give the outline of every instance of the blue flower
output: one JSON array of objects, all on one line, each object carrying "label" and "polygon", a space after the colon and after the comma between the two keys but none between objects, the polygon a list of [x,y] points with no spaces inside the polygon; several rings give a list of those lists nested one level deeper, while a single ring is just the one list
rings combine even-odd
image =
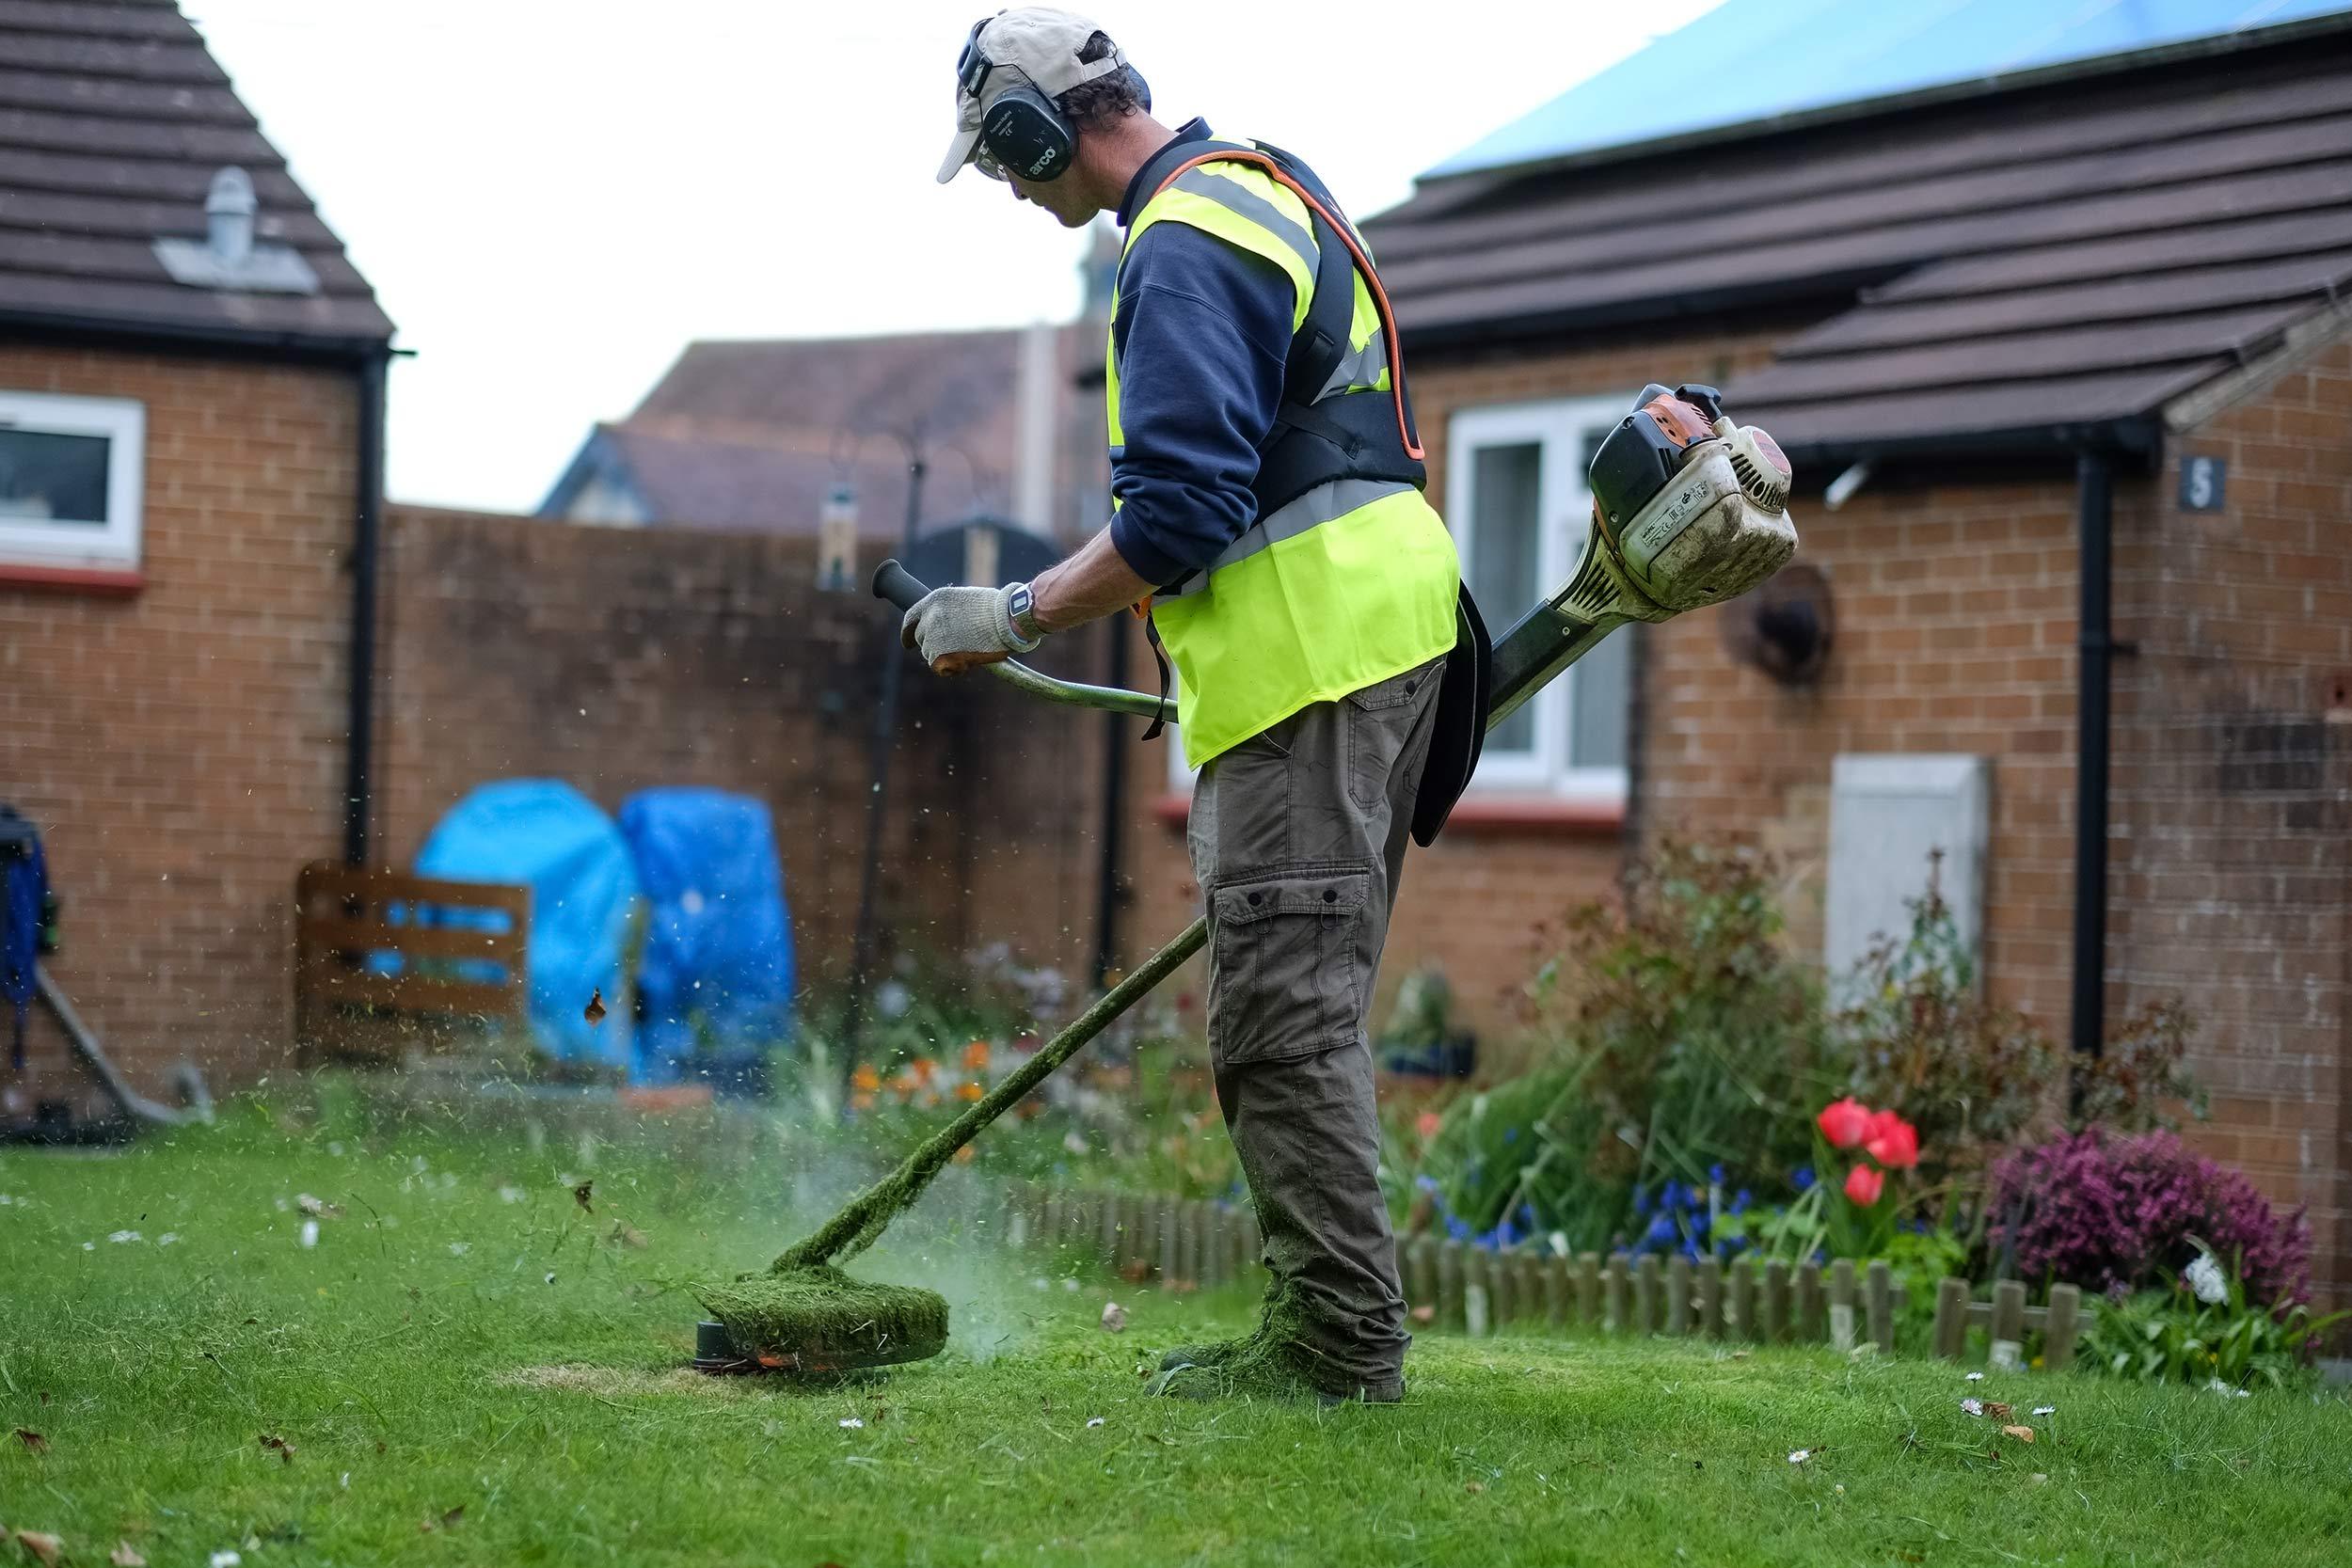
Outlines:
[{"label": "blue flower", "polygon": [[1677,1228],[1669,1217],[1661,1213],[1652,1220],[1646,1233],[1646,1238],[1649,1242],[1661,1244],[1672,1241],[1677,1233]]},{"label": "blue flower", "polygon": [[1514,1230],[1507,1216],[1499,1221],[1492,1234],[1495,1245],[1500,1249],[1511,1245],[1514,1239]]},{"label": "blue flower", "polygon": [[1512,1127],[1505,1130],[1503,1140],[1506,1145],[1514,1143],[1518,1140],[1519,1133],[1519,1128]]},{"label": "blue flower", "polygon": [[1678,1250],[1680,1256],[1695,1261],[1700,1256],[1699,1244],[1695,1239],[1687,1239]]},{"label": "blue flower", "polygon": [[1435,1195],[1438,1190],[1438,1184],[1435,1178],[1425,1173],[1416,1177],[1414,1184],[1419,1191],[1428,1194]]},{"label": "blue flower", "polygon": [[1637,1188],[1632,1196],[1633,1212],[1638,1216],[1645,1214],[1649,1212],[1651,1200],[1649,1195],[1645,1189]]},{"label": "blue flower", "polygon": [[1710,1181],[1719,1185],[1725,1181],[1726,1178],[1724,1166],[1719,1162],[1710,1165],[1708,1172]]},{"label": "blue flower", "polygon": [[1673,1210],[1684,1206],[1684,1197],[1685,1190],[1679,1181],[1670,1180],[1664,1185],[1660,1199],[1661,1207],[1667,1210]]},{"label": "blue flower", "polygon": [[1752,1194],[1749,1189],[1741,1188],[1735,1194],[1730,1206],[1730,1212],[1736,1215],[1742,1213],[1750,1207],[1753,1201]]},{"label": "blue flower", "polygon": [[1450,1239],[1458,1242],[1468,1240],[1470,1235],[1470,1227],[1466,1222],[1449,1213],[1445,1220],[1446,1228]]},{"label": "blue flower", "polygon": [[1792,1175],[1792,1184],[1799,1193],[1806,1192],[1815,1184],[1816,1177],[1812,1168],[1808,1165],[1798,1168]]},{"label": "blue flower", "polygon": [[1532,1229],[1537,1223],[1535,1212],[1531,1202],[1522,1202],[1519,1212],[1522,1222]]},{"label": "blue flower", "polygon": [[1711,1222],[1709,1214],[1702,1209],[1693,1214],[1690,1222],[1691,1228],[1693,1234],[1705,1234],[1709,1228]]}]

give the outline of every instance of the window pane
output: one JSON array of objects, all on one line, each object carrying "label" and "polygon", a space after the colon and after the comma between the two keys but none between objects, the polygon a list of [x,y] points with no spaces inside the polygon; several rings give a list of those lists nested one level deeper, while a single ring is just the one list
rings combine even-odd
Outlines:
[{"label": "window pane", "polygon": [[[1538,578],[1541,559],[1540,496],[1542,447],[1539,441],[1480,447],[1472,453],[1470,586],[1485,618],[1497,627],[1509,624],[1544,592]],[[1535,711],[1532,705],[1524,706],[1486,736],[1486,747],[1488,752],[1529,752],[1534,749]]]},{"label": "window pane", "polygon": [[[1573,768],[1622,768],[1627,765],[1631,642],[1637,628],[1625,627],[1611,635],[1574,667],[1568,765]],[[1582,471],[1587,471],[1599,447],[1615,426],[1597,426],[1584,432]],[[1587,527],[1585,518],[1578,518],[1580,532]]]},{"label": "window pane", "polygon": [[110,442],[107,437],[0,428],[0,519],[32,519],[103,528],[107,520],[107,472]]},{"label": "window pane", "polygon": [[1573,667],[1569,766],[1575,768],[1623,768],[1627,762],[1631,641],[1637,629],[1629,626],[1611,634]]}]

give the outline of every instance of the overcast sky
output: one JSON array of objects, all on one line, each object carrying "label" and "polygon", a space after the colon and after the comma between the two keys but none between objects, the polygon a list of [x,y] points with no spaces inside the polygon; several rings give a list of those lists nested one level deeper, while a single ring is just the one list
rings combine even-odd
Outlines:
[{"label": "overcast sky", "polygon": [[[390,391],[389,490],[399,499],[510,510],[534,507],[596,420],[625,416],[688,341],[1006,326],[1075,312],[1082,238],[969,174],[943,189],[931,180],[951,128],[953,62],[981,0],[182,0],[238,89],[374,287],[415,357],[396,364]],[[1127,0],[1091,12],[1148,77],[1164,121],[1205,115],[1221,134],[1261,136],[1306,156],[1359,217],[1402,198],[1416,173],[1711,7],[1715,0],[1252,0],[1245,6]]]}]

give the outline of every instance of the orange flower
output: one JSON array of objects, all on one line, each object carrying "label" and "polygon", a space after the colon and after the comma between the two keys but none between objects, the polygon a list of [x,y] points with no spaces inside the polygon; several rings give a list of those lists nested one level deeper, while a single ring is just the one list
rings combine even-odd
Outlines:
[{"label": "orange flower", "polygon": [[919,1082],[912,1070],[902,1069],[890,1081],[890,1087],[902,1099],[912,1096],[919,1085]]},{"label": "orange flower", "polygon": [[968,1101],[977,1101],[984,1098],[984,1091],[977,1082],[965,1081],[958,1085],[956,1092],[957,1098]]},{"label": "orange flower", "polygon": [[862,1090],[852,1094],[850,1103],[853,1110],[862,1112],[871,1109],[875,1101],[875,1095],[869,1090]]},{"label": "orange flower", "polygon": [[956,1163],[968,1164],[974,1159],[975,1151],[973,1146],[967,1144],[957,1150],[953,1158]]},{"label": "orange flower", "polygon": [[966,1046],[962,1054],[962,1064],[968,1069],[983,1069],[989,1066],[993,1049],[987,1040],[975,1039]]},{"label": "orange flower", "polygon": [[881,1080],[877,1070],[871,1064],[860,1064],[852,1073],[851,1082],[854,1088],[870,1093],[880,1087]]},{"label": "orange flower", "polygon": [[927,1057],[916,1057],[910,1065],[909,1069],[913,1074],[916,1083],[926,1085],[930,1082],[936,1070],[936,1063]]}]

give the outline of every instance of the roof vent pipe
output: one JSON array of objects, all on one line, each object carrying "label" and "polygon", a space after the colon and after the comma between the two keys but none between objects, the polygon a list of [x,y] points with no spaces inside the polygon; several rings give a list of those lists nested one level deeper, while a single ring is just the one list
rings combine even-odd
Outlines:
[{"label": "roof vent pipe", "polygon": [[209,249],[226,264],[232,267],[243,264],[253,250],[254,220],[258,205],[252,180],[241,167],[230,166],[218,170],[212,180],[205,205]]}]

